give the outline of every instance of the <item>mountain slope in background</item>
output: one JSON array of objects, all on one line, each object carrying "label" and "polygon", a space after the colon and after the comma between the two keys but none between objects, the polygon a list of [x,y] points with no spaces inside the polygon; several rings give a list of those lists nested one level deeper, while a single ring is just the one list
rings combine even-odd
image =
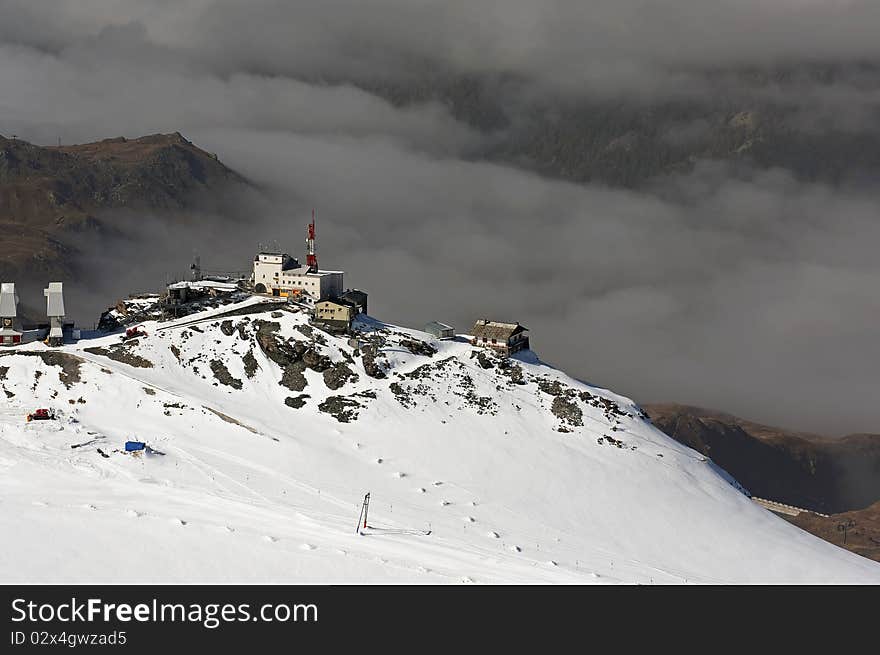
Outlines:
[{"label": "mountain slope in background", "polygon": [[0,278],[13,279],[39,273],[69,277],[76,268],[76,238],[85,233],[99,233],[123,229],[122,221],[110,218],[111,213],[129,211],[169,214],[185,210],[212,191],[246,183],[243,178],[223,165],[212,155],[199,149],[178,133],[152,135],[130,140],[121,137],[83,145],[41,147],[19,140],[0,137]]},{"label": "mountain slope in background", "polygon": [[824,513],[835,513],[864,508],[880,499],[880,435],[850,435],[834,440],[804,433],[791,432],[751,422],[720,412],[682,405],[645,405],[646,411],[656,426],[678,441],[709,457],[745,485],[754,495]]},{"label": "mountain slope in background", "polygon": [[[880,501],[864,509],[831,515],[827,517],[819,516],[813,513],[802,513],[793,517],[784,517],[797,526],[832,543],[839,545],[862,556],[880,562]],[[846,526],[846,535],[842,529]]]},{"label": "mountain slope in background", "polygon": [[800,179],[834,184],[872,182],[880,175],[880,127],[876,113],[860,112],[857,103],[845,101],[871,92],[880,74],[877,64],[812,62],[765,69],[729,69],[704,72],[694,77],[692,90],[677,93],[672,89],[655,97],[590,97],[588,90],[570,96],[533,88],[527,81],[511,75],[440,75],[419,81],[358,83],[401,107],[431,101],[446,105],[455,118],[489,135],[488,145],[474,154],[513,164],[553,177],[579,182],[598,182],[614,186],[637,187],[658,176],[689,171],[699,159],[718,160],[765,168],[784,168]]},{"label": "mountain slope in background", "polygon": [[[710,461],[653,428],[630,400],[575,380],[524,352],[509,361],[475,348],[463,340],[437,342],[424,333],[364,318],[356,323],[358,342],[317,331],[297,308],[241,296],[232,303],[167,323],[145,322],[148,336],[122,343],[117,335],[100,336],[54,350],[35,343],[0,357],[0,383],[8,401],[0,419],[0,522],[6,554],[0,575],[4,581],[467,582],[880,582],[880,566],[807,534],[751,502],[736,482]],[[39,405],[57,408],[60,420],[24,423],[24,414]],[[372,492],[367,530],[356,531],[361,499]],[[122,452],[125,439],[143,440],[151,448],[138,457]]]}]

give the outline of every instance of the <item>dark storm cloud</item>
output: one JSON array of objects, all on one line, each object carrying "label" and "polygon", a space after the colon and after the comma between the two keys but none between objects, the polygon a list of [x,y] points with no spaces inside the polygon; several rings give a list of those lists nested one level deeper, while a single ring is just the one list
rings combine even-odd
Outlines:
[{"label": "dark storm cloud", "polygon": [[[703,80],[704,69],[820,59],[877,59],[880,10],[875,2],[762,1],[575,2],[273,1],[64,0],[52,3],[0,0],[0,131],[47,144],[177,130],[261,186],[265,193],[230,200],[223,216],[195,212],[184,221],[156,218],[131,228],[127,241],[81,244],[87,253],[103,254],[101,275],[93,277],[94,293],[80,300],[96,308],[120,293],[143,290],[186,268],[195,249],[209,268],[245,268],[257,243],[276,239],[298,253],[309,208],[318,206],[321,262],[347,271],[347,283],[369,289],[373,314],[413,326],[434,318],[464,329],[480,315],[520,321],[533,329],[533,343],[543,357],[579,376],[645,400],[673,400],[707,405],[813,431],[878,430],[875,334],[880,312],[877,294],[878,193],[803,183],[782,170],[758,172],[705,163],[689,174],[657,180],[641,191],[600,188],[550,180],[472,156],[498,135],[480,133],[434,102],[395,105],[364,90],[366,83],[430,84],[433,75],[504,74],[527,80],[522,101],[548,87],[560,94],[713,94],[722,91],[806,107],[803,129],[876,126],[877,89],[871,70],[825,84],[810,78],[756,83],[734,76]],[[708,127],[698,119],[670,127],[663,137],[674,144],[698,140]]]}]

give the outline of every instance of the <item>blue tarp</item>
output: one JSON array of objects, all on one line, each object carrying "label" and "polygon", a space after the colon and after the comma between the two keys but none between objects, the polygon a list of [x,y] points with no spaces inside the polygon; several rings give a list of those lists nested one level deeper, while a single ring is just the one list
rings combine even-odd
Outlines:
[{"label": "blue tarp", "polygon": [[127,452],[143,450],[145,449],[145,443],[136,441],[127,441],[125,444],[125,451]]}]

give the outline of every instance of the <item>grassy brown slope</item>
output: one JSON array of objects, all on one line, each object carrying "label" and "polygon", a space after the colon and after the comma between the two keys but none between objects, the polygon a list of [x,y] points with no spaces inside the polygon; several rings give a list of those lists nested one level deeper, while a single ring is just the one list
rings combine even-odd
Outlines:
[{"label": "grassy brown slope", "polygon": [[[864,509],[832,515],[826,518],[810,513],[802,513],[795,517],[783,517],[805,530],[830,542],[863,556],[880,562],[880,501]],[[837,527],[845,523],[850,525],[846,532],[846,543],[844,543],[844,533]]]}]

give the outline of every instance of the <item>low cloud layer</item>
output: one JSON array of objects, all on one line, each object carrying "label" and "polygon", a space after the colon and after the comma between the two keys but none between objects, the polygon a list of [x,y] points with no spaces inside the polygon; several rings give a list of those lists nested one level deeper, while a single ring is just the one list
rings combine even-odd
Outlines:
[{"label": "low cloud layer", "polygon": [[[178,131],[260,185],[264,193],[236,200],[223,217],[195,214],[186,222],[149,221],[106,255],[104,279],[95,281],[95,308],[113,300],[107,296],[144,289],[185,268],[196,250],[207,268],[246,268],[257,244],[275,239],[299,255],[308,212],[318,206],[320,262],[347,270],[347,284],[369,290],[372,314],[415,327],[435,318],[465,331],[477,316],[521,321],[532,329],[532,343],[543,358],[592,383],[609,386],[643,401],[675,401],[706,405],[765,421],[819,432],[880,431],[874,349],[880,321],[877,192],[866,186],[842,188],[804,182],[785,170],[749,170],[703,161],[692,172],[653,180],[641,190],[601,188],[546,179],[499,162],[482,162],[476,154],[503,134],[480,132],[437,102],[396,105],[365,90],[378,80],[419,87],[437,74],[493,73],[529,79],[530,94],[545,86],[563,94],[705,93],[693,76],[707,67],[750,66],[816,58],[878,60],[878,6],[872,2],[715,2],[477,3],[382,2],[253,2],[92,0],[56,3],[51,12],[17,0],[0,0],[0,131],[45,144]],[[842,125],[876,126],[876,96],[869,73],[848,76],[844,87],[804,79],[791,82],[805,111],[803,129],[823,130],[832,116]],[[687,121],[664,136],[673,143],[699,138],[706,125]],[[747,89],[773,100],[773,84]],[[129,265],[135,251],[149,254],[136,269]],[[739,94],[737,78],[718,83]],[[845,97],[849,113],[835,111]]]}]

